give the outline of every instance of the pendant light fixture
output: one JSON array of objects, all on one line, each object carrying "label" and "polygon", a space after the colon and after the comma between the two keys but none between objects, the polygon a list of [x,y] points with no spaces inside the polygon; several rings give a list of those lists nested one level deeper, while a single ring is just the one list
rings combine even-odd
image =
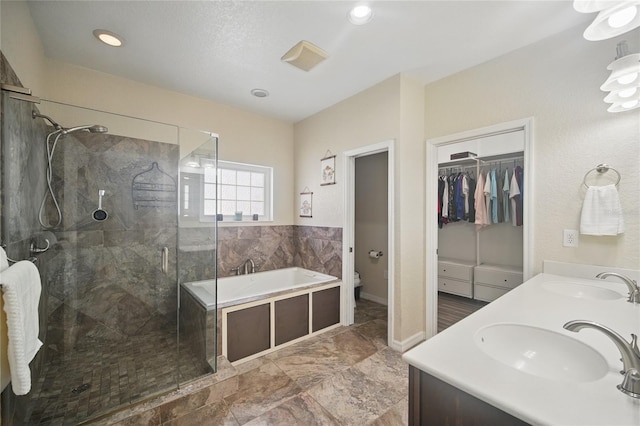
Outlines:
[{"label": "pendant light fixture", "polygon": [[626,40],[617,44],[617,54],[616,59],[606,68],[612,72],[609,77],[603,84],[600,89],[610,93],[604,98],[604,102],[613,104],[608,109],[609,112],[621,112],[631,110],[640,107],[640,53],[634,54],[629,54]]},{"label": "pendant light fixture", "polygon": [[573,6],[576,11],[583,13],[598,13],[592,24],[584,31],[584,38],[591,41],[605,40],[622,34],[632,30],[640,26],[640,0],[574,0]]}]

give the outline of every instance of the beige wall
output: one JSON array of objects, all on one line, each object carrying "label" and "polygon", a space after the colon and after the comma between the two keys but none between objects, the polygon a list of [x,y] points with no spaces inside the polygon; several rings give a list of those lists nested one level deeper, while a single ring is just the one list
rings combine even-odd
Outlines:
[{"label": "beige wall", "polygon": [[[360,273],[362,282],[361,297],[385,304],[388,303],[388,284],[385,274],[388,268],[387,263],[389,257],[387,252],[388,242],[388,153],[382,152],[375,154],[356,158],[355,177],[355,231],[354,262],[355,270]],[[383,256],[377,259],[371,258],[368,254],[370,250],[383,251]]]},{"label": "beige wall", "polygon": [[[2,2],[2,50],[25,86],[33,89],[34,95],[64,103],[156,121],[194,129],[211,131],[220,134],[219,157],[224,160],[258,164],[274,167],[274,225],[293,224],[293,125],[221,104],[167,90],[146,84],[48,59],[43,54],[42,47],[25,1]],[[45,113],[60,114],[53,117],[64,125],[75,125],[89,119],[90,113],[81,114],[76,111],[72,114],[64,108],[52,108],[51,104],[43,103],[40,107]],[[178,140],[159,137],[157,139],[165,141]],[[182,135],[190,136],[188,132]]]},{"label": "beige wall", "polygon": [[[394,258],[387,261],[393,262],[395,288],[394,297],[394,328],[392,338],[398,343],[411,339],[424,330],[424,240],[422,233],[424,226],[424,110],[423,85],[403,75],[396,75],[295,125],[295,191],[300,192],[307,186],[313,193],[313,218],[296,218],[296,224],[343,227],[343,152],[391,139],[395,139],[395,165]],[[336,185],[320,187],[320,160],[328,149],[337,155]]]},{"label": "beige wall", "polygon": [[[426,86],[425,91],[425,122],[427,139],[526,117],[534,117],[534,171],[535,192],[534,219],[534,258],[533,273],[540,272],[545,259],[560,261],[638,269],[640,256],[640,115],[637,111],[614,114],[606,112],[608,105],[602,101],[605,94],[598,89],[608,76],[607,66],[615,57],[616,43],[627,38],[631,52],[640,51],[640,29],[616,39],[594,42],[583,40],[581,26]],[[580,246],[576,248],[562,247],[562,229],[579,229],[579,218],[584,195],[582,184],[584,174],[599,163],[608,163],[622,174],[619,189],[626,228],[624,235],[616,237],[580,236]]]},{"label": "beige wall", "polygon": [[46,95],[45,84],[45,60],[42,46],[25,0],[2,1],[0,19],[1,49],[25,87],[31,88],[35,96],[42,96]]}]

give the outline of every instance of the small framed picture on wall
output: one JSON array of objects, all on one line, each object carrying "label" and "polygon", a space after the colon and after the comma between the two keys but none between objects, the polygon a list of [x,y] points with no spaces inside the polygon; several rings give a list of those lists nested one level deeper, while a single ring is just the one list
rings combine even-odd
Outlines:
[{"label": "small framed picture on wall", "polygon": [[321,159],[321,186],[336,184],[335,177],[335,161],[336,155],[325,156],[325,157]]},{"label": "small framed picture on wall", "polygon": [[308,191],[300,193],[300,202],[299,207],[300,213],[300,217],[312,217],[312,198],[313,192]]}]

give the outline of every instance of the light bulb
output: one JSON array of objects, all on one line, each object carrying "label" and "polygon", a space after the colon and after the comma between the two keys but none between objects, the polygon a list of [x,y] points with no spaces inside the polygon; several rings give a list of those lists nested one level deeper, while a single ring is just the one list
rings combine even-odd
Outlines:
[{"label": "light bulb", "polygon": [[626,109],[630,109],[638,105],[639,101],[640,100],[631,100],[633,101],[628,101],[621,104],[622,107]]},{"label": "light bulb", "polygon": [[625,89],[618,92],[618,95],[622,98],[627,98],[632,96],[637,92],[637,88],[636,87],[632,87],[632,88]]},{"label": "light bulb", "polygon": [[637,13],[637,9],[635,5],[633,5],[614,13],[610,16],[609,16],[607,21],[610,27],[615,28],[620,28],[626,25],[632,21],[636,17]]},{"label": "light bulb", "polygon": [[367,16],[371,13],[371,9],[369,7],[365,6],[356,6],[352,11],[352,16],[356,18],[360,18],[361,19]]},{"label": "light bulb", "polygon": [[97,39],[106,44],[113,47],[119,47],[123,46],[124,42],[122,37],[117,34],[107,30],[101,29],[97,29],[93,31],[93,34]]},{"label": "light bulb", "polygon": [[617,78],[618,83],[622,84],[623,85],[629,84],[633,82],[637,79],[638,75],[638,73],[637,72],[633,72],[624,75]]},{"label": "light bulb", "polygon": [[360,25],[364,24],[370,21],[372,17],[372,9],[368,6],[364,5],[360,5],[355,7],[349,12],[348,17],[353,24]]}]

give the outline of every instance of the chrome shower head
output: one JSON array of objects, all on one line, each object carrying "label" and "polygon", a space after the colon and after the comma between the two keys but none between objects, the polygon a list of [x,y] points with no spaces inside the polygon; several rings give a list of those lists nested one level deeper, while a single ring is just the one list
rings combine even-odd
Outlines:
[{"label": "chrome shower head", "polygon": [[38,118],[42,118],[46,120],[57,130],[62,130],[63,128],[56,122],[51,118],[43,114],[37,113],[34,109],[32,112],[32,117],[33,119]]},{"label": "chrome shower head", "polygon": [[84,126],[80,126],[64,129],[62,130],[62,134],[68,134],[77,131],[86,130],[92,133],[104,133],[108,132],[108,128],[104,126],[100,125],[82,125]]}]

